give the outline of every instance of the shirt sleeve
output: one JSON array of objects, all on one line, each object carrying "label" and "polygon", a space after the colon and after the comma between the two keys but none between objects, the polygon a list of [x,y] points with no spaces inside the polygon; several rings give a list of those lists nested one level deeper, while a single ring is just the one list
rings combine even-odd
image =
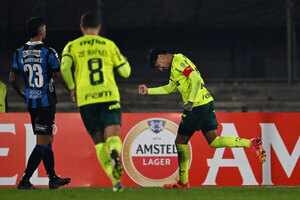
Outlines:
[{"label": "shirt sleeve", "polygon": [[129,62],[125,62],[125,63],[118,67],[117,70],[120,75],[124,78],[128,78],[130,76],[131,72],[131,68],[129,64]]},{"label": "shirt sleeve", "polygon": [[115,44],[116,43],[112,42],[111,50],[112,58],[113,63],[116,68],[117,66],[117,68],[122,66],[123,65],[127,62],[124,57],[121,53],[119,49]]},{"label": "shirt sleeve", "polygon": [[59,57],[57,53],[53,48],[49,48],[50,53],[48,61],[50,65],[52,70],[56,72],[59,71],[60,71],[60,61]]},{"label": "shirt sleeve", "polygon": [[174,93],[176,91],[177,87],[175,83],[171,80],[170,80],[168,85],[163,86],[159,87],[152,88],[148,88],[148,95],[160,95]]},{"label": "shirt sleeve", "polygon": [[11,72],[13,72],[17,74],[18,73],[21,71],[19,64],[18,55],[19,50],[18,50],[14,53],[13,58],[13,63],[11,68]]},{"label": "shirt sleeve", "polygon": [[72,72],[73,61],[72,50],[72,44],[70,41],[65,47],[63,51],[62,56],[61,71],[63,78],[65,81],[69,89],[71,90],[75,88],[75,85]]},{"label": "shirt sleeve", "polygon": [[69,89],[71,90],[75,88],[75,85],[71,68],[72,68],[73,62],[72,57],[71,57],[68,55],[63,55],[62,59],[61,70],[61,71],[63,78],[65,81]]},{"label": "shirt sleeve", "polygon": [[195,100],[199,91],[200,91],[201,87],[201,78],[197,72],[195,71],[193,71],[189,73],[189,78],[191,81],[191,91],[189,97],[188,101],[189,100],[191,102],[195,102]]}]

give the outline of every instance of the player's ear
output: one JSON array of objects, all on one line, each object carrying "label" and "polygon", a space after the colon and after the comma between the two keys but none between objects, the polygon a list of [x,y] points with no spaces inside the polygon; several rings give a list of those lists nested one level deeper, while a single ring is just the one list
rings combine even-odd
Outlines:
[{"label": "player's ear", "polygon": [[98,35],[101,30],[101,25],[100,23],[97,27]]},{"label": "player's ear", "polygon": [[38,34],[40,35],[44,35],[44,26],[40,26],[38,30]]},{"label": "player's ear", "polygon": [[83,35],[84,33],[84,28],[80,23],[80,29],[82,33]]}]

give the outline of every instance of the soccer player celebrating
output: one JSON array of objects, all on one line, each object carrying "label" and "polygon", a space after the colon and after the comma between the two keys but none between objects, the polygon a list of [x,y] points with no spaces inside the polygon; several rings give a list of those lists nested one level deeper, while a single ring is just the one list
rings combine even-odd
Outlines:
[{"label": "soccer player celebrating", "polygon": [[[123,188],[121,181],[123,170],[120,158],[122,143],[120,137],[121,120],[120,99],[119,91],[114,76],[114,67],[122,77],[127,78],[130,76],[131,70],[130,66],[125,57],[120,52],[118,48],[113,41],[98,35],[101,28],[100,19],[96,13],[88,12],[81,17],[81,22],[80,26],[83,36],[76,39],[68,43],[63,50],[61,72],[70,90],[72,101],[77,102],[82,119],[87,130],[94,142],[97,156],[100,163],[113,185],[113,191],[121,191]],[[74,70],[75,84],[74,82],[71,68],[74,64]]]},{"label": "soccer player celebrating", "polygon": [[171,184],[165,184],[164,188],[188,188],[190,187],[188,179],[189,153],[187,144],[195,131],[201,130],[210,146],[213,148],[228,147],[247,147],[252,149],[258,156],[262,165],[265,161],[266,155],[262,146],[262,142],[260,138],[254,138],[250,140],[246,139],[238,138],[231,136],[225,136],[219,137],[217,131],[218,124],[215,113],[213,98],[205,87],[204,82],[197,68],[187,57],[182,54],[172,54],[161,48],[152,48],[148,55],[148,60],[151,66],[156,68],[161,71],[166,70],[170,70],[170,77],[169,84],[164,86],[153,88],[149,88],[145,85],[139,85],[138,89],[138,93],[142,95],[161,95],[173,93],[178,89],[182,96],[184,103],[184,110],[179,127],[177,136],[175,140],[175,144],[177,148],[179,167],[179,181]]},{"label": "soccer player celebrating", "polygon": [[[53,133],[53,127],[55,118],[56,106],[56,99],[55,86],[53,76],[54,74],[64,83],[60,70],[60,62],[57,54],[55,50],[44,45],[42,41],[46,35],[46,26],[44,20],[40,17],[31,17],[26,23],[30,39],[27,43],[16,51],[13,58],[13,63],[10,74],[9,80],[16,92],[25,100],[26,106],[30,114],[33,130],[36,137],[36,144],[28,160],[24,175],[17,187],[19,189],[36,189],[30,182],[29,180],[41,161],[42,159],[49,178],[49,188],[54,189],[69,183],[70,182],[70,178],[63,179],[56,175],[54,169],[54,157],[52,149]],[[16,75],[20,72],[22,73],[26,84],[26,91],[21,90],[20,86],[16,80]]]}]

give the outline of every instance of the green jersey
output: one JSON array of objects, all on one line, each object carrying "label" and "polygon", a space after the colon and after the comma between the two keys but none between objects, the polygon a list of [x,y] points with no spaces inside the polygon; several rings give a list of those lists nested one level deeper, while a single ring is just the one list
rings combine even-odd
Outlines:
[{"label": "green jersey", "polygon": [[[68,43],[65,47],[62,54],[63,55],[61,70],[64,78],[70,90],[76,88],[76,92],[77,102],[79,107],[84,105],[96,103],[120,101],[119,91],[114,76],[114,68],[118,68],[118,72],[122,75],[119,70],[119,68],[126,68],[127,72],[129,69],[129,74],[124,77],[127,78],[130,74],[130,68],[129,64],[125,59],[114,42],[106,38],[96,35],[86,35]],[[74,85],[73,78],[70,74],[72,63],[74,66],[74,73],[75,83]],[[66,62],[71,59],[64,59],[66,56],[72,59],[71,64]]]},{"label": "green jersey", "polygon": [[[182,96],[184,103],[190,101],[194,103],[194,107],[206,104],[213,100],[213,98],[205,87],[205,85],[200,73],[196,67],[187,57],[182,54],[174,54],[171,64],[170,69],[171,71],[169,83],[168,85],[156,88],[148,88],[148,95],[157,94],[166,94],[174,92],[178,89]],[[194,87],[198,88],[194,92],[192,89],[192,79],[190,75],[193,71],[196,73],[197,78],[200,78],[200,84]]]}]

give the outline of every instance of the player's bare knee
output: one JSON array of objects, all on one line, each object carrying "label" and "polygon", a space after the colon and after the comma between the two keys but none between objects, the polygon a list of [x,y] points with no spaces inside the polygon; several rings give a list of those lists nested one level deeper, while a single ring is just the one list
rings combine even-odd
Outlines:
[{"label": "player's bare knee", "polygon": [[92,138],[94,143],[97,144],[101,143],[106,142],[104,136],[103,137],[103,132],[99,131],[100,132],[90,133],[91,138]]}]

